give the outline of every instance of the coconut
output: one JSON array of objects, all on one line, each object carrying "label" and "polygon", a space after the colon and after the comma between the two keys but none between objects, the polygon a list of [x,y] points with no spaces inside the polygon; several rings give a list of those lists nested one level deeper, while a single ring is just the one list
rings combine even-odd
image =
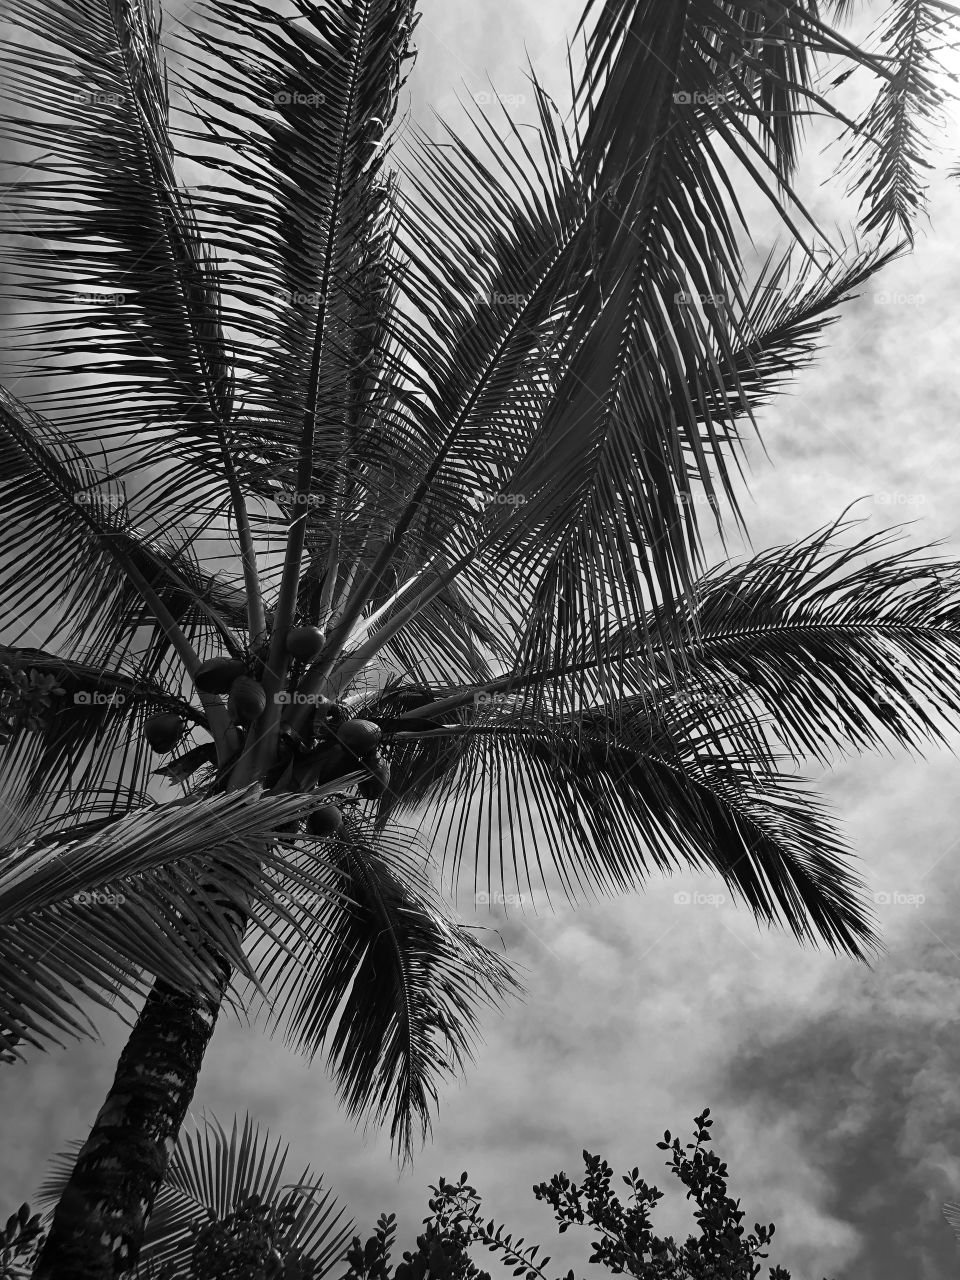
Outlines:
[{"label": "coconut", "polygon": [[325,640],[325,632],[320,628],[313,626],[304,626],[289,629],[286,639],[286,650],[293,658],[307,662],[311,662],[318,657],[323,648]]},{"label": "coconut", "polygon": [[165,754],[173,750],[184,734],[186,727],[186,722],[183,717],[173,713],[159,713],[148,718],[144,725],[144,735],[151,748],[158,753]]},{"label": "coconut", "polygon": [[388,788],[391,776],[390,763],[378,751],[363,761],[369,775],[358,784],[358,792],[364,799],[375,799],[381,796]]},{"label": "coconut", "polygon": [[340,828],[343,820],[341,810],[334,804],[328,803],[313,811],[307,816],[307,830],[313,836],[320,839],[332,837]]},{"label": "coconut", "polygon": [[238,723],[249,724],[257,720],[266,709],[266,695],[262,686],[255,680],[245,675],[236,679],[230,687],[229,709],[231,717]]},{"label": "coconut", "polygon": [[351,719],[343,723],[337,730],[337,737],[345,749],[359,756],[365,756],[376,750],[381,740],[381,730],[376,724],[368,720],[360,719]]},{"label": "coconut", "polygon": [[233,682],[245,673],[245,664],[236,658],[216,657],[204,662],[198,667],[193,679],[198,692],[216,695],[229,693]]}]

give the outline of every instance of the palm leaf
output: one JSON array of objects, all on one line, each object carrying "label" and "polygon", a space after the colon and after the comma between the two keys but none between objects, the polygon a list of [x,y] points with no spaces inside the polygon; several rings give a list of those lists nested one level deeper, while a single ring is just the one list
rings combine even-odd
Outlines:
[{"label": "palm leaf", "polygon": [[362,822],[348,818],[338,839],[323,843],[329,892],[294,900],[299,927],[293,932],[278,919],[275,932],[289,943],[289,952],[284,954],[265,936],[262,947],[251,941],[251,961],[265,955],[256,972],[268,996],[271,1028],[284,1026],[286,1042],[312,1056],[324,1047],[347,1112],[356,1117],[365,1112],[378,1124],[390,1119],[391,1139],[406,1158],[411,1154],[415,1124],[426,1138],[440,1080],[463,1069],[477,1030],[480,1004],[495,1006],[520,985],[506,961],[471,934],[444,905],[436,893],[410,834],[398,827],[374,835]]},{"label": "palm leaf", "polygon": [[[125,1004],[144,991],[143,970],[178,986],[215,990],[213,947],[255,984],[257,979],[234,935],[236,917],[256,916],[262,905],[296,929],[294,916],[272,898],[276,887],[318,885],[317,874],[292,868],[268,844],[282,826],[305,815],[317,802],[317,795],[259,798],[255,790],[147,808],[124,815],[90,836],[59,830],[54,837],[0,853],[0,1042],[10,1050],[22,1039],[39,1047],[65,1032],[75,1036],[90,1034],[93,1025],[81,1002],[85,999],[108,1007],[117,993]],[[214,896],[202,888],[215,870],[217,888]]]},{"label": "palm leaf", "polygon": [[[716,132],[744,162],[753,149],[747,129],[754,129],[769,157],[767,163],[786,192],[796,163],[805,110],[812,103],[843,120],[837,108],[815,92],[814,75],[817,54],[840,55],[888,79],[882,60],[855,45],[820,19],[818,5],[809,0],[787,6],[762,0],[691,0],[682,10],[686,48],[677,68],[680,105],[694,109],[702,128]],[[587,0],[578,30],[587,33],[585,62],[576,97],[590,118],[586,140],[609,179],[638,169],[644,158],[642,128],[637,129],[633,109],[641,76],[651,53],[662,57],[671,39],[652,0],[615,0],[611,3]],[[849,0],[825,5],[843,19]],[[754,174],[773,198],[760,172]]]},{"label": "palm leaf", "polygon": [[[420,147],[417,184],[426,212],[412,212],[409,233],[410,270],[403,289],[432,321],[416,357],[437,440],[427,473],[432,502],[506,494],[509,503],[486,508],[483,536],[495,548],[499,572],[525,560],[536,543],[540,604],[553,622],[561,577],[570,603],[552,636],[539,635],[531,661],[550,661],[564,647],[563,625],[583,615],[587,628],[604,602],[637,611],[643,598],[668,598],[690,580],[694,515],[684,510],[668,474],[667,461],[688,445],[705,484],[713,484],[698,424],[694,439],[682,417],[668,425],[660,412],[672,393],[683,410],[689,371],[717,365],[708,337],[726,344],[725,326],[677,308],[676,297],[685,290],[718,294],[738,273],[723,214],[708,199],[711,250],[703,256],[718,263],[715,283],[705,280],[694,244],[702,229],[688,224],[679,253],[660,254],[669,264],[661,276],[649,272],[643,301],[635,298],[627,265],[608,256],[608,245],[597,225],[597,192],[583,181],[582,162],[558,131],[545,97],[535,84],[541,119],[538,150],[532,157],[517,125],[507,117],[509,145],[478,122],[485,150],[473,151],[451,131],[448,147]],[[671,324],[681,348],[682,382],[643,371],[644,305],[656,311],[655,330]],[[468,263],[491,260],[489,296],[468,278]],[[408,524],[428,497],[425,481],[411,500],[405,519]],[[454,545],[466,545],[473,520],[454,536]],[[664,213],[663,237],[678,230]],[[703,162],[693,180],[708,182]]]},{"label": "palm leaf", "polygon": [[294,1184],[282,1183],[288,1148],[281,1149],[280,1139],[270,1150],[269,1134],[255,1127],[247,1114],[240,1131],[235,1117],[229,1135],[215,1117],[204,1118],[205,1129],[181,1134],[144,1238],[139,1270],[145,1279],[167,1264],[176,1266],[169,1280],[189,1280],[191,1273],[186,1247],[193,1225],[224,1219],[252,1196],[275,1210],[286,1207],[293,1220],[278,1236],[277,1247],[286,1256],[294,1255],[309,1267],[310,1280],[320,1280],[340,1261],[353,1229],[352,1222],[339,1226],[345,1210],[334,1213],[337,1205],[308,1167]]},{"label": "palm leaf", "polygon": [[[777,260],[771,255],[746,300],[739,334],[731,327],[730,338],[734,370],[724,375],[710,361],[698,372],[697,388],[692,381],[678,392],[680,401],[704,397],[716,423],[723,422],[725,441],[736,442],[739,419],[751,414],[782,388],[813,355],[821,332],[833,321],[835,309],[894,256],[887,250],[854,251],[847,262],[840,260],[820,271],[807,260],[795,271],[795,254],[789,251]],[[569,590],[544,603],[522,569],[510,575],[496,559],[495,551],[483,557],[465,573],[473,599],[482,599],[488,615],[497,617],[497,628],[487,639],[502,669],[524,676],[568,666],[571,677],[560,690],[573,706],[585,687],[576,674],[575,643],[581,641],[579,661],[586,662],[586,652],[596,635],[606,633],[609,624],[596,625],[591,636],[579,619],[578,609],[568,603]],[[544,619],[544,625],[563,631],[568,638],[563,651],[553,655],[553,660],[526,657],[520,641],[529,628],[531,616]],[[636,627],[637,655],[642,651],[644,628],[671,639],[667,649],[671,661],[681,667],[688,658],[673,619],[654,618]],[[716,500],[693,492],[697,469],[691,466],[683,483],[688,487],[679,495],[687,511],[695,511],[700,503],[716,506]],[[610,681],[619,689],[628,673],[609,650],[591,666],[607,666]],[[417,673],[424,682],[440,683],[443,672]],[[607,579],[599,571],[595,577],[598,593],[608,592]],[[469,676],[461,671],[454,677],[468,682]],[[496,582],[495,594],[489,593],[489,582]]]},{"label": "palm leaf", "polygon": [[39,822],[55,811],[86,809],[92,797],[111,797],[106,812],[115,817],[142,799],[153,758],[143,738],[144,718],[157,712],[172,712],[195,726],[205,727],[204,717],[197,708],[130,664],[131,670],[104,670],[94,665],[60,657],[33,649],[14,649],[0,645],[0,667],[9,674],[35,672],[42,677],[55,680],[60,691],[49,714],[43,716],[35,729],[23,723],[11,731],[0,753],[4,771],[4,828],[8,842],[19,838],[25,821]]},{"label": "palm leaf", "polygon": [[[7,9],[13,31],[41,31],[42,43],[27,50],[15,39],[10,42],[4,79],[21,110],[3,122],[9,138],[26,149],[34,176],[8,185],[3,228],[16,245],[13,295],[43,305],[44,322],[34,328],[46,353],[54,332],[57,359],[48,367],[34,364],[31,376],[44,378],[47,401],[74,435],[122,446],[143,424],[165,419],[164,444],[220,478],[230,467],[222,428],[230,417],[233,388],[220,317],[217,267],[201,237],[188,193],[176,176],[176,157],[169,131],[169,105],[158,10],[152,0],[95,0],[79,5],[18,0]],[[87,377],[92,367],[97,395],[91,399]],[[43,113],[21,109],[38,101],[42,97]],[[91,361],[91,333],[95,333],[98,358]],[[56,256],[57,274],[50,274],[51,252]],[[63,290],[64,270],[74,288]]]},{"label": "palm leaf", "polygon": [[217,0],[202,7],[180,42],[196,116],[194,158],[221,179],[204,185],[196,201],[207,241],[223,260],[224,313],[231,330],[245,407],[244,431],[259,450],[261,474],[250,481],[262,489],[265,463],[294,490],[310,493],[309,479],[371,452],[370,421],[385,407],[377,369],[385,360],[383,328],[391,290],[393,203],[388,184],[379,179],[414,20],[410,0],[353,0],[346,4],[296,2],[293,17],[265,10],[244,0]]},{"label": "palm leaf", "polygon": [[[730,336],[736,379],[728,377],[724,386],[709,387],[710,370],[704,370],[703,381],[715,421],[727,420],[727,430],[735,430],[739,418],[751,419],[754,412],[788,387],[798,372],[814,359],[827,327],[836,322],[838,307],[856,296],[866,283],[897,256],[899,249],[861,248],[855,244],[846,253],[817,264],[794,246],[777,259],[771,253],[750,290],[739,327],[749,338],[741,342],[733,331]],[[690,475],[691,488],[697,477]]]},{"label": "palm leaf", "polygon": [[[428,799],[435,813],[432,829],[456,887],[467,851],[477,848],[472,890],[533,892],[535,883],[549,888],[545,863],[548,857],[569,901],[580,891],[613,893],[639,889],[654,868],[662,873],[685,865],[712,871],[766,923],[784,924],[799,939],[816,940],[859,957],[877,942],[840,838],[823,805],[800,780],[777,773],[778,761],[757,731],[756,711],[735,697],[717,703],[708,715],[694,699],[633,696],[564,716],[532,711],[519,696],[471,712],[472,730],[451,728],[416,733],[418,750],[400,761],[388,810],[402,812]],[[433,736],[447,748],[446,762],[419,751]]]},{"label": "palm leaf", "polygon": [[[425,439],[435,441],[428,468],[392,538],[418,541],[419,519],[465,552],[478,530],[462,509],[484,494],[497,498],[480,527],[485,548],[461,574],[473,592],[494,566],[498,579],[514,566],[526,589],[516,597],[528,667],[563,665],[572,647],[595,632],[608,611],[669,626],[670,611],[649,613],[648,603],[689,594],[701,548],[689,484],[700,483],[719,522],[719,494],[733,501],[726,455],[739,439],[731,426],[805,358],[830,309],[888,259],[875,250],[860,254],[811,287],[807,278],[778,301],[783,262],[743,298],[743,270],[723,196],[723,171],[708,136],[688,114],[660,127],[681,75],[703,54],[677,40],[675,78],[650,51],[663,38],[662,22],[647,15],[657,33],[643,43],[648,102],[630,107],[629,120],[645,120],[652,138],[635,143],[649,174],[608,209],[594,143],[565,135],[546,96],[533,80],[541,127],[533,148],[506,112],[506,141],[480,119],[481,151],[450,131],[443,147],[420,143],[408,175],[420,197],[404,236],[411,267],[401,286],[409,306],[431,319],[424,337],[410,340]],[[478,290],[474,264],[480,261],[489,287]]]},{"label": "palm leaf", "polygon": [[765,551],[739,565],[721,567],[705,577],[697,591],[697,642],[690,659],[690,691],[712,684],[737,697],[752,700],[780,742],[796,756],[807,752],[826,762],[832,749],[877,749],[892,739],[901,747],[918,750],[930,742],[949,743],[960,707],[960,564],[923,555],[912,549],[887,550],[897,532],[870,534],[849,547],[832,545],[847,524],[841,519],[797,543]]},{"label": "palm leaf", "polygon": [[[18,574],[5,577],[0,593],[10,643],[28,634],[41,648],[62,637],[67,646],[85,641],[104,664],[130,648],[135,629],[145,620],[159,626],[143,587],[177,611],[173,622],[182,622],[193,635],[211,631],[229,635],[229,628],[218,609],[236,623],[238,601],[195,567],[186,547],[167,548],[137,534],[117,480],[93,467],[81,449],[56,425],[0,387],[0,459],[3,465],[0,500],[7,519],[5,548],[18,564]],[[160,627],[148,649],[154,670],[170,651],[174,638]]]},{"label": "palm leaf", "polygon": [[946,72],[937,55],[947,44],[941,29],[947,18],[940,5],[922,0],[897,0],[886,13],[879,37],[886,58],[890,61],[890,78],[883,81],[875,98],[857,123],[858,136],[844,155],[844,168],[858,168],[849,189],[861,193],[861,226],[866,234],[877,232],[883,237],[896,229],[913,241],[915,223],[925,207],[924,171],[932,170],[930,137],[944,126],[943,105],[949,95],[943,81],[957,78]]}]

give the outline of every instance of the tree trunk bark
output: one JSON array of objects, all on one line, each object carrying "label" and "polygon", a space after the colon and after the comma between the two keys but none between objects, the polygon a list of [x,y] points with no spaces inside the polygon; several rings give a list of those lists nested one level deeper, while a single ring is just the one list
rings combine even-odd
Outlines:
[{"label": "tree trunk bark", "polygon": [[211,1038],[230,976],[229,966],[220,961],[220,996],[216,1001],[197,993],[188,993],[157,980],[120,1057],[114,1083],[84,1145],[54,1215],[51,1230],[34,1268],[34,1280],[113,1280],[136,1266],[146,1224],[195,1089],[203,1057]]},{"label": "tree trunk bark", "polygon": [[[147,1222],[179,1135],[233,970],[220,954],[214,956],[218,976],[216,1000],[156,980],[120,1057],[114,1082],[84,1145],[54,1213],[51,1229],[34,1267],[33,1280],[114,1280],[136,1268]],[[249,917],[228,900],[220,903],[239,942],[244,938]],[[206,890],[216,896],[216,885],[206,884]],[[299,823],[291,822],[286,829],[295,833]]]}]

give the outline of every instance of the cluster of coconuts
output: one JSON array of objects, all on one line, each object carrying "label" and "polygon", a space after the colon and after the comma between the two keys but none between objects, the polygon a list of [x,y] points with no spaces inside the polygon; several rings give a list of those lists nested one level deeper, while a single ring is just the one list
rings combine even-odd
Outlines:
[{"label": "cluster of coconuts", "polygon": [[[388,786],[391,777],[389,763],[378,749],[382,736],[379,726],[372,722],[361,718],[345,720],[337,729],[329,731],[336,739],[342,749],[351,757],[359,757],[366,772],[357,789],[360,796],[366,799],[374,799],[382,795]],[[328,803],[315,810],[307,817],[307,831],[317,839],[329,838],[338,832],[342,824],[342,812],[336,804]]]},{"label": "cluster of coconuts", "polygon": [[[229,694],[229,709],[232,719],[241,724],[252,724],[266,709],[266,695],[261,685],[246,674],[245,663],[238,659],[219,657],[201,663],[193,677],[198,692],[214,695]],[[165,755],[173,750],[186,731],[186,722],[183,717],[172,713],[161,713],[148,718],[144,727],[145,737],[154,751]]]},{"label": "cluster of coconuts", "polygon": [[[266,710],[266,695],[262,685],[247,673],[245,663],[240,659],[216,657],[203,662],[194,673],[194,682],[198,692],[210,695],[228,695],[228,710],[232,721],[242,725],[252,725]],[[374,722],[362,719],[344,721],[334,732],[339,744],[354,758],[359,757],[367,773],[358,786],[359,794],[366,799],[375,799],[383,794],[390,782],[390,764],[378,749],[382,733]],[[152,749],[162,755],[171,752],[185,734],[187,726],[184,717],[172,713],[160,713],[149,718],[144,725],[145,736]],[[293,627],[287,634],[286,647],[288,654],[298,661],[312,662],[321,654],[325,640],[325,631],[315,626]],[[307,831],[316,838],[328,838],[336,834],[342,824],[342,813],[336,804],[328,803],[313,811],[307,819]]]}]

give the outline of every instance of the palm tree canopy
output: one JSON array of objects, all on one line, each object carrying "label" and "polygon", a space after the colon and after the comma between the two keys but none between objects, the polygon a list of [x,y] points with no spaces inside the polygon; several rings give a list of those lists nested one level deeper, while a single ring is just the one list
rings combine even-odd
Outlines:
[{"label": "palm tree canopy", "polygon": [[[762,920],[861,957],[877,942],[834,824],[792,763],[812,753],[943,739],[957,700],[958,567],[864,541],[838,550],[832,529],[733,566],[705,567],[702,514],[723,533],[742,522],[736,496],[744,429],[810,358],[839,308],[900,250],[887,235],[920,206],[921,124],[940,101],[930,73],[932,8],[913,34],[891,23],[892,55],[920,68],[903,76],[828,25],[848,4],[627,0],[585,8],[585,65],[571,68],[571,110],[562,112],[533,76],[534,123],[474,113],[475,140],[447,126],[440,141],[395,126],[416,20],[414,0],[299,0],[267,9],[244,0],[210,0],[167,34],[152,0],[13,0],[4,72],[16,109],[3,123],[27,174],[7,186],[0,221],[13,261],[9,294],[42,316],[20,328],[22,363],[0,395],[0,583],[5,783],[13,814],[0,861],[1,1041],[5,1054],[90,1028],[86,1002],[129,1004],[148,974],[199,987],[211,981],[204,937],[236,967],[238,1002],[256,993],[273,1024],[310,1055],[324,1045],[348,1108],[389,1120],[401,1149],[428,1120],[439,1077],[463,1064],[479,1001],[497,1002],[518,984],[506,964],[440,904],[415,835],[396,820],[432,808],[455,886],[465,863],[474,886],[623,892],[657,870],[692,864],[713,870]],[[815,89],[822,59],[876,76],[882,98],[857,135],[893,158],[864,189],[866,243],[835,246],[810,219],[793,185],[803,112],[841,113]],[[785,243],[754,269],[731,170],[768,197]],[[239,660],[264,699],[253,720],[193,680],[201,663],[222,654]],[[331,796],[346,814],[340,834],[320,845],[297,826]],[[380,758],[338,746],[348,719],[371,720],[382,736]],[[182,725],[171,758],[160,767],[142,739],[156,716]],[[316,627],[321,647],[306,660],[287,647],[291,627]],[[250,907],[247,946],[231,941],[230,920]],[[96,937],[75,927],[97,911]]]}]

